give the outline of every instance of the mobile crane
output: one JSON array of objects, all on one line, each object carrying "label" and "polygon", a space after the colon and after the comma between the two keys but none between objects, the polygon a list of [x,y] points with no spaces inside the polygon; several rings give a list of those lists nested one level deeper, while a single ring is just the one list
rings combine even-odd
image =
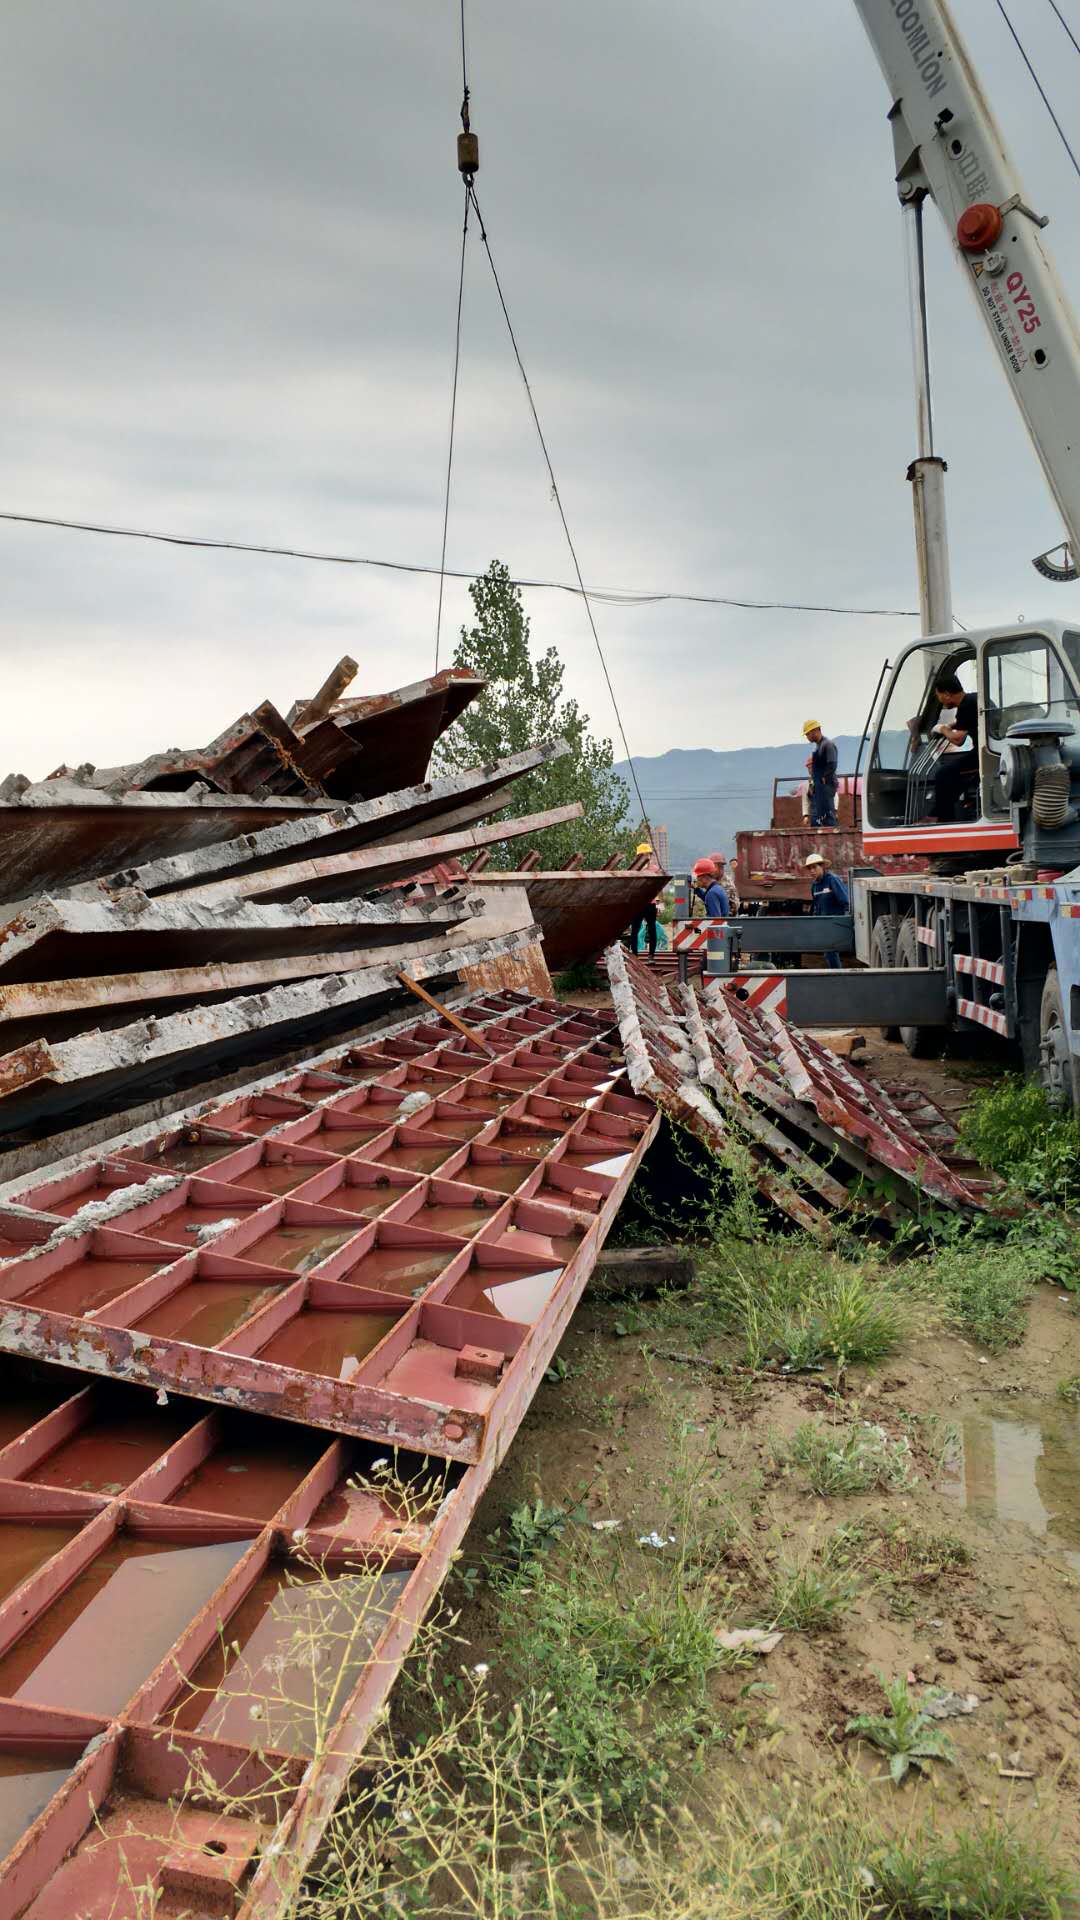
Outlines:
[{"label": "mobile crane", "polygon": [[[1080,329],[1041,237],[1048,219],[1030,205],[946,0],[854,0],[888,86],[897,188],[908,231],[918,454],[911,467],[923,635],[883,671],[862,754],[862,839],[866,858],[924,854],[931,870],[917,875],[851,870],[851,922],[819,924],[811,943],[806,919],[732,922],[718,933],[710,971],[736,973],[745,954],[817,951],[846,946],[864,966],[841,973],[801,971],[778,977],[792,1019],[811,1025],[853,1019],[880,1021],[915,1054],[940,1048],[943,1029],[977,1025],[1020,1044],[1027,1072],[1038,1073],[1051,1096],[1080,1110],[1080,605],[1073,622],[1045,619],[957,635],[953,624],[944,502],[944,463],[933,451],[921,216],[927,200],[937,207],[1064,521],[1065,543],[1033,562],[1049,581],[1075,582],[1080,558]],[[938,695],[946,673],[970,696],[963,713],[973,750],[950,766],[950,741],[939,729],[957,719]]]},{"label": "mobile crane", "polygon": [[[937,207],[1065,524],[1065,546],[1034,561],[1044,579],[1075,582],[1080,554],[1080,328],[1042,239],[1047,217],[1030,204],[945,0],[854,0],[888,85],[897,187],[909,234],[919,456],[911,466],[924,637],[904,649],[892,667],[869,729],[863,785],[865,854],[929,852],[934,872],[914,878],[852,874],[853,943],[856,956],[870,967],[925,972],[905,1021],[897,970],[890,1000],[900,1036],[913,1054],[940,1046],[941,1024],[981,1026],[1020,1043],[1028,1071],[1039,1074],[1052,1097],[1080,1108],[1080,615],[954,635],[944,514],[944,465],[932,448],[920,217],[927,199]],[[939,680],[950,671],[977,700],[978,720],[970,768],[949,777],[949,742],[934,729],[955,719],[938,697]],[[918,1019],[918,992],[933,1009],[930,1021]]]}]

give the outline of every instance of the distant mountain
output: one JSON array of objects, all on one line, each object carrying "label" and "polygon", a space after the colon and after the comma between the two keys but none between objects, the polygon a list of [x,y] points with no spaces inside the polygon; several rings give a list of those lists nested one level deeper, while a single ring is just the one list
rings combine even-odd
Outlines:
[{"label": "distant mountain", "polygon": [[[751,747],[729,751],[672,749],[655,757],[635,757],[634,766],[651,822],[668,827],[672,867],[681,868],[711,850],[734,851],[736,829],[767,826],[771,816],[773,780],[780,776],[803,776],[809,749],[805,740],[773,747]],[[836,736],[840,773],[854,771],[859,742],[857,736]],[[621,762],[614,768],[631,789],[631,806],[637,812],[628,763]]]}]

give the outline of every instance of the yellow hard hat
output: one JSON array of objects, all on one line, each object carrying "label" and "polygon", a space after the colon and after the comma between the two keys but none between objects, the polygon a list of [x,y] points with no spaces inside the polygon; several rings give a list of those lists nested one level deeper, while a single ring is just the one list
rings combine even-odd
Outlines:
[{"label": "yellow hard hat", "polygon": [[803,726],[803,731],[804,737],[808,737],[814,731],[820,730],[821,724],[817,719],[810,719],[805,722]]},{"label": "yellow hard hat", "polygon": [[646,855],[652,855],[653,849],[650,844],[643,842],[635,847],[635,856]]}]

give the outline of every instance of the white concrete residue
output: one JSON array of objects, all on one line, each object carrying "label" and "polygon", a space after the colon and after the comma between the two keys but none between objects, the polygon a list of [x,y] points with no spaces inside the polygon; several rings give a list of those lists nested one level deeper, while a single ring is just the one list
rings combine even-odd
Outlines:
[{"label": "white concrete residue", "polygon": [[194,1245],[201,1247],[210,1242],[228,1229],[240,1224],[240,1216],[224,1217],[219,1221],[207,1223],[198,1227],[186,1229],[191,1235]]},{"label": "white concrete residue", "polygon": [[40,1254],[50,1250],[69,1239],[77,1237],[113,1222],[136,1207],[163,1196],[181,1185],[182,1175],[152,1175],[147,1181],[119,1187],[105,1200],[88,1202],[54,1228],[47,1240],[32,1249],[23,1248],[15,1254],[0,1258],[0,1267],[24,1257],[28,1249]]}]

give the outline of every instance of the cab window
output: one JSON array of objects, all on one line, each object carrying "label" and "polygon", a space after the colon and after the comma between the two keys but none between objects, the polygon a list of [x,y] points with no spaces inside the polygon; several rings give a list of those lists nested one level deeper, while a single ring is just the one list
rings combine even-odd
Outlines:
[{"label": "cab window", "polygon": [[1052,718],[1080,722],[1080,708],[1057,655],[1044,638],[1035,635],[992,644],[986,648],[984,699],[986,742],[999,749],[1010,726],[1026,720]]}]

